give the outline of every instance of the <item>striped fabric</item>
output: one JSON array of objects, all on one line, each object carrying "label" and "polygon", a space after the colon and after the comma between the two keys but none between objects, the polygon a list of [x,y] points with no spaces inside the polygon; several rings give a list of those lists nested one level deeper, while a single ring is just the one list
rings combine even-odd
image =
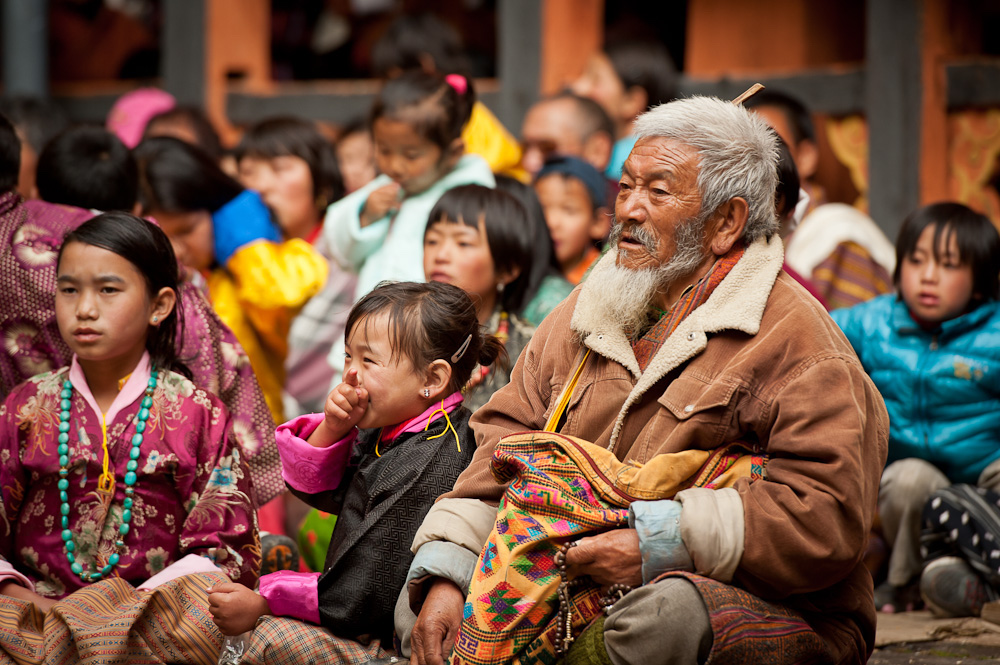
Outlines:
[{"label": "striped fabric", "polygon": [[0,597],[0,663],[60,665],[80,662],[91,663],[127,662],[131,665],[148,665],[166,663],[213,665],[217,663],[223,638],[209,614],[206,587],[229,580],[221,573],[204,573],[178,578],[150,591],[137,591],[121,578],[110,578],[80,590],[61,600],[44,617],[33,604],[8,597]]},{"label": "striped fabric", "polygon": [[823,297],[830,310],[849,306],[870,300],[876,296],[893,291],[892,277],[885,268],[876,262],[870,253],[862,246],[853,242],[844,242],[839,245],[831,255],[814,268],[811,276],[813,284]]},{"label": "striped fabric", "polygon": [[365,644],[335,636],[325,628],[287,617],[268,616],[261,617],[254,630],[249,645],[241,660],[241,665],[301,665],[327,663],[335,663],[339,665],[360,665],[374,659],[391,657],[395,652],[385,650],[377,638]]},{"label": "striped fabric", "polygon": [[709,273],[686,291],[672,308],[667,312],[637,341],[633,345],[633,351],[641,371],[645,370],[663,343],[689,314],[708,299],[718,285],[739,261],[746,248],[739,245],[734,247],[715,263]]},{"label": "striped fabric", "polygon": [[767,663],[771,665],[783,665],[833,662],[832,656],[827,650],[824,642],[801,614],[786,606],[766,601],[742,589],[696,574],[678,571],[664,574],[657,581],[670,577],[683,577],[695,585],[708,610],[713,636],[713,644],[707,662],[713,665],[743,665],[747,663]]}]

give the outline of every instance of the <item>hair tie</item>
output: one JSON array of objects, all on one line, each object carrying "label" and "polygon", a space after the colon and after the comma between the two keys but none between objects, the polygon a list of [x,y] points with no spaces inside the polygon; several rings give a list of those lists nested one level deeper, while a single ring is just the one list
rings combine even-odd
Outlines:
[{"label": "hair tie", "polygon": [[465,95],[468,88],[468,83],[465,77],[459,74],[450,74],[445,77],[446,82],[460,95]]},{"label": "hair tie", "polygon": [[454,364],[458,362],[462,358],[468,347],[471,341],[472,335],[473,334],[469,334],[464,341],[457,351],[451,356],[451,363]]}]

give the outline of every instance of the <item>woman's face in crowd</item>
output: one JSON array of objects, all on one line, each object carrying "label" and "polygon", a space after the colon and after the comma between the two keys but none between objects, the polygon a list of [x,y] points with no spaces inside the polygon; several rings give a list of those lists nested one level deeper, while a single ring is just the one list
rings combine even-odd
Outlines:
[{"label": "woman's face in crowd", "polygon": [[900,291],[904,301],[912,313],[921,320],[932,323],[938,323],[952,319],[965,312],[973,296],[973,271],[970,265],[961,261],[954,233],[943,233],[939,240],[938,255],[936,259],[933,244],[936,225],[930,225],[923,230],[912,253],[904,258],[900,270]]},{"label": "woman's face in crowd", "polygon": [[321,215],[314,192],[314,184],[308,163],[302,158],[290,154],[269,158],[246,156],[239,161],[239,181],[246,187],[258,192],[267,206],[273,211],[284,234],[290,238],[307,238],[321,221]]},{"label": "woman's face in crowd", "polygon": [[427,280],[452,284],[461,288],[472,297],[480,314],[491,314],[496,303],[497,289],[502,279],[497,275],[482,220],[477,228],[445,218],[429,225],[424,235],[424,273]]},{"label": "woman's face in crowd", "polygon": [[153,217],[169,238],[178,260],[183,265],[199,271],[209,270],[215,261],[214,250],[214,235],[211,214],[206,210],[183,213],[172,213],[156,210],[144,211],[145,216]]}]

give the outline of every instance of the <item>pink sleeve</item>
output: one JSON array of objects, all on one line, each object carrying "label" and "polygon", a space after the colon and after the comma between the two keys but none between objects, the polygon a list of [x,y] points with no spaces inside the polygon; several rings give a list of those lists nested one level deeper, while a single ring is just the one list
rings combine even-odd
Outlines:
[{"label": "pink sleeve", "polygon": [[352,448],[357,436],[357,429],[353,430],[351,434],[327,447],[315,447],[308,443],[307,439],[316,429],[324,418],[323,414],[305,414],[277,427],[275,435],[282,464],[282,477],[289,486],[298,491],[308,494],[314,494],[332,490],[337,488],[349,461]]},{"label": "pink sleeve", "polygon": [[318,593],[318,580],[321,573],[303,573],[291,571],[279,571],[261,577],[259,583],[259,594],[267,600],[272,615],[279,616],[286,616],[300,619],[316,624],[320,624]]},{"label": "pink sleeve", "polygon": [[0,558],[0,584],[11,580],[15,581],[18,585],[33,591],[35,590],[33,582],[23,574],[16,570],[12,564]]}]

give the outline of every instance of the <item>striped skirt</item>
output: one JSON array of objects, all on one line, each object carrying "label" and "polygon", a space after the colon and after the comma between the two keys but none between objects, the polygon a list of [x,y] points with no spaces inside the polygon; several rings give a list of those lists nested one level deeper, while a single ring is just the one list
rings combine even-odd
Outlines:
[{"label": "striped skirt", "polygon": [[120,577],[107,579],[71,594],[54,605],[51,611],[44,615],[31,603],[0,595],[0,663],[23,665],[60,665],[79,662],[144,664],[181,663],[216,665],[223,637],[213,622],[208,609],[206,587],[229,580],[220,573],[204,573],[177,578],[150,591],[137,591]]}]

